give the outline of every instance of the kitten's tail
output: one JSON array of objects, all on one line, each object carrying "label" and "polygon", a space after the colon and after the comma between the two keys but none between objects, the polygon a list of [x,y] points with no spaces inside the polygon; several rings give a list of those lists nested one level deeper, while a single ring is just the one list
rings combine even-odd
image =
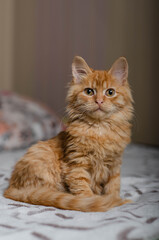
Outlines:
[{"label": "kitten's tail", "polygon": [[32,188],[18,189],[11,187],[10,187],[4,192],[4,196],[7,198],[32,204],[39,205],[51,206],[63,209],[69,210],[73,210],[87,212],[101,212],[106,211],[116,206],[119,206],[129,202],[129,200],[124,200],[120,198],[113,195],[106,195],[98,196],[100,195],[95,195],[88,197],[73,195],[68,193],[62,192],[58,192],[56,189],[56,192],[55,192],[48,188]]}]

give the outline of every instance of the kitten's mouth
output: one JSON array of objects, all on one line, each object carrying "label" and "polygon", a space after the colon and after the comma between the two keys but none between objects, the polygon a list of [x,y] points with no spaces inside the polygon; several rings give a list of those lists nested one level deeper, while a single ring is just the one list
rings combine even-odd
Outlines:
[{"label": "kitten's mouth", "polygon": [[95,111],[95,112],[99,111],[104,112],[99,106]]}]

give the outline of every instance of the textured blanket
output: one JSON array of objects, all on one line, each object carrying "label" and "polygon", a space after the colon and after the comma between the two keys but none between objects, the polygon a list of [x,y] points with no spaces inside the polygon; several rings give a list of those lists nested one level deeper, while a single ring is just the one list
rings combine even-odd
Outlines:
[{"label": "textured blanket", "polygon": [[159,149],[136,145],[130,145],[125,151],[122,170],[121,189],[121,197],[129,198],[135,201],[131,204],[127,204],[120,207],[117,207],[107,212],[99,213],[87,213],[72,211],[60,210],[53,207],[36,206],[3,198],[3,190],[7,187],[12,168],[16,161],[24,154],[24,150],[5,152],[5,151],[0,154],[0,240],[28,240],[32,239],[47,240],[85,240],[89,239],[94,240],[140,240],[144,239],[155,240],[159,239]]}]

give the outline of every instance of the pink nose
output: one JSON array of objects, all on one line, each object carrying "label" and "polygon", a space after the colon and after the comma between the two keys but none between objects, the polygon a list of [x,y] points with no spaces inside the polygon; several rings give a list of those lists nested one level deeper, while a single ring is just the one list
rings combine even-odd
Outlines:
[{"label": "pink nose", "polygon": [[99,106],[100,105],[104,102],[103,101],[102,99],[96,99],[95,103],[96,102]]}]

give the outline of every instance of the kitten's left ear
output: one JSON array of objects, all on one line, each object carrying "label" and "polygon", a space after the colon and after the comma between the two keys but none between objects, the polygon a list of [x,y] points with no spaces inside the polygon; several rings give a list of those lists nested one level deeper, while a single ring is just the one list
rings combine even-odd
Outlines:
[{"label": "kitten's left ear", "polygon": [[128,75],[128,64],[126,59],[127,58],[121,57],[117,59],[112,66],[108,73],[114,78],[115,78],[118,83],[122,85],[126,82]]},{"label": "kitten's left ear", "polygon": [[88,74],[92,72],[91,70],[83,58],[79,56],[75,56],[75,57],[72,64],[72,72],[74,79],[74,80],[76,83],[80,83],[82,79],[86,77]]}]

